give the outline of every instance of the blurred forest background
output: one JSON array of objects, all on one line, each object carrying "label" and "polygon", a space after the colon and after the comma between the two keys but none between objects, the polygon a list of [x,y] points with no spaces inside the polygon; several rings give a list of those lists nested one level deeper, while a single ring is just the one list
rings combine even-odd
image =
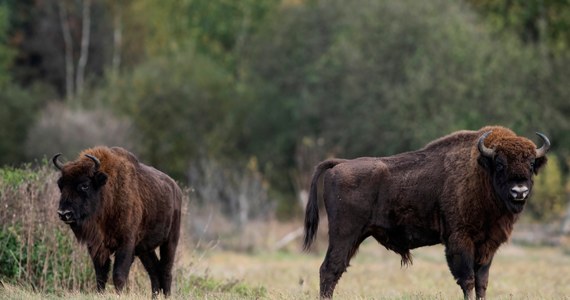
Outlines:
[{"label": "blurred forest background", "polygon": [[[385,156],[422,147],[431,140],[460,129],[476,129],[492,123],[505,126],[538,142],[535,131],[544,132],[552,142],[548,165],[535,180],[535,188],[512,240],[517,243],[560,245],[561,253],[570,253],[570,0],[357,0],[351,1],[329,0],[0,0],[0,281],[22,283],[36,291],[92,290],[94,282],[89,260],[68,229],[55,215],[59,193],[55,185],[58,174],[46,159],[59,152],[72,161],[81,149],[97,145],[122,146],[136,154],[140,160],[172,175],[187,192],[184,231],[176,275],[178,294],[187,295],[189,290],[211,286],[209,276],[193,277],[192,269],[198,261],[192,249],[219,248],[259,253],[279,249],[299,251],[303,209],[314,165],[329,157]],[[285,284],[302,285],[306,278],[316,296],[318,266],[302,270]],[[244,289],[233,282],[216,285],[239,291],[255,298],[267,292],[263,289]],[[149,288],[144,273],[141,277],[140,286]],[[326,235],[326,226],[321,226],[321,241]],[[562,268],[556,277],[566,278]],[[541,287],[549,286],[530,278]]]},{"label": "blurred forest background", "polygon": [[101,144],[123,146],[135,153],[142,161],[165,171],[191,190],[190,198],[197,203],[214,203],[238,227],[250,221],[268,218],[282,220],[299,219],[314,164],[328,157],[384,156],[419,148],[431,140],[459,129],[477,129],[488,124],[502,124],[536,141],[535,131],[544,132],[553,142],[549,165],[538,178],[534,197],[526,212],[531,221],[562,222],[569,199],[570,127],[570,4],[568,0],[440,0],[418,1],[218,0],[123,0],[1,0],[0,9],[0,166],[17,167],[62,152],[69,161],[83,148]]}]

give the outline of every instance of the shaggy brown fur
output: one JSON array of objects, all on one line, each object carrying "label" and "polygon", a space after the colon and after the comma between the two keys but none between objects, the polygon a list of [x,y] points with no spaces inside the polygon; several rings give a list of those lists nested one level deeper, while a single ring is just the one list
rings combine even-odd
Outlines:
[{"label": "shaggy brown fur", "polygon": [[[363,240],[370,236],[374,237],[379,243],[401,255],[403,264],[411,263],[410,249],[442,243],[446,246],[446,256],[450,270],[462,289],[466,298],[472,297],[474,287],[478,298],[484,298],[488,280],[488,272],[494,255],[499,246],[508,240],[516,220],[532,187],[532,177],[546,161],[546,157],[537,157],[537,148],[530,140],[518,136],[506,127],[491,126],[475,131],[459,131],[434,141],[419,150],[381,158],[359,158],[351,160],[335,159],[325,161],[317,166],[312,181],[310,195],[305,218],[305,250],[310,247],[318,227],[317,182],[320,176],[324,172],[324,199],[329,222],[329,247],[320,271],[320,294],[322,298],[331,298],[336,284]],[[478,148],[478,140],[488,131],[493,131],[483,140],[486,147],[495,150],[492,157],[482,155]]]},{"label": "shaggy brown fur", "polygon": [[[179,237],[182,193],[175,181],[165,174],[153,168],[140,163],[134,155],[122,148],[97,147],[84,150],[75,161],[69,162],[62,166],[61,171],[62,175],[58,182],[61,192],[59,211],[61,219],[68,223],[79,241],[87,246],[95,268],[98,291],[104,290],[111,264],[110,256],[115,253],[115,260],[113,268],[113,280],[117,291],[122,290],[126,282],[131,265],[135,255],[139,257],[150,277],[154,297],[162,290],[165,295],[169,295],[171,286],[171,271]],[[100,160],[100,167],[96,169],[96,163],[85,155],[90,155]],[[160,260],[155,253],[156,247],[160,247]],[[57,155],[53,160],[57,167]]]}]

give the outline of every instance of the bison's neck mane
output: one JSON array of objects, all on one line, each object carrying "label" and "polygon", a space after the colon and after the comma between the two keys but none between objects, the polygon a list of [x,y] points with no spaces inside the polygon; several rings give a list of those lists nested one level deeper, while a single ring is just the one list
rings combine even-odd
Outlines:
[{"label": "bison's neck mane", "polygon": [[[135,186],[136,182],[133,178],[138,177],[137,170],[139,163],[135,156],[121,148],[97,147],[85,150],[80,155],[79,159],[85,160],[89,160],[84,154],[89,154],[95,156],[100,162],[99,172],[104,172],[107,176],[107,181],[105,185],[101,187],[98,207],[95,213],[84,221],[80,226],[76,226],[72,228],[79,242],[83,243],[88,247],[90,254],[94,257],[102,256],[107,251],[111,251],[115,246],[117,240],[123,238],[131,233],[132,227],[130,231],[127,226],[133,223],[132,216],[132,210],[135,209],[137,204],[132,201],[138,198],[132,194],[133,190],[137,190]],[[125,189],[126,186],[132,187],[130,192]]]},{"label": "bison's neck mane", "polygon": [[474,198],[467,197],[462,199],[463,223],[473,225],[473,230],[474,242],[479,243],[478,250],[481,261],[487,261],[501,244],[508,240],[519,215],[511,213],[502,201],[497,195],[494,190],[491,177],[485,169],[478,164],[477,160],[479,153],[477,146],[472,146],[469,156],[469,161],[468,174],[465,174],[466,178],[471,178],[466,183],[467,190],[479,192],[481,196]]},{"label": "bison's neck mane", "polygon": [[480,155],[477,145],[478,139],[486,132],[490,130],[495,134],[511,135],[510,131],[501,127],[487,127],[477,131],[461,131],[441,138],[430,143],[420,151],[429,152],[429,156],[442,157],[442,161],[436,162],[445,164],[444,170],[449,186],[458,187],[447,191],[443,199],[444,205],[448,210],[449,229],[453,229],[458,234],[469,237],[479,248],[479,252],[485,259],[497,249],[499,245],[507,241],[511,233],[518,215],[509,212],[506,206],[497,196],[494,190],[491,177],[486,169],[479,164],[478,159]]},{"label": "bison's neck mane", "polygon": [[71,227],[77,239],[81,244],[85,244],[87,247],[91,256],[94,257],[98,257],[102,255],[102,251],[106,251],[104,245],[105,244],[103,232],[98,224],[96,215],[84,220],[80,225],[76,225]]}]

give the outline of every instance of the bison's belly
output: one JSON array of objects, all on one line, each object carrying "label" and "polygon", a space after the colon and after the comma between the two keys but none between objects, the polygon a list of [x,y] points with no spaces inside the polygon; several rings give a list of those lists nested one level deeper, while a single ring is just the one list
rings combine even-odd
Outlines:
[{"label": "bison's belly", "polygon": [[373,235],[375,239],[387,248],[395,251],[399,253],[412,249],[424,246],[434,245],[441,243],[440,235],[437,231],[420,227],[412,226],[397,226],[392,228],[375,228]]},{"label": "bison's belly", "polygon": [[169,235],[171,234],[170,230],[170,226],[166,224],[155,224],[157,225],[151,228],[147,228],[141,238],[137,243],[135,251],[138,252],[146,252],[152,250],[156,248],[168,240]]}]

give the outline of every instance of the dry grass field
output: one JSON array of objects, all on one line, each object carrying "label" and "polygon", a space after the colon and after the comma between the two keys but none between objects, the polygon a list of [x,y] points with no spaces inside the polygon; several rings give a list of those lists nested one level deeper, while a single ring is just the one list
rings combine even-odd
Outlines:
[{"label": "dry grass field", "polygon": [[[323,257],[323,252],[307,254],[294,251],[284,252],[268,252],[249,254],[218,250],[215,247],[203,253],[182,249],[179,257],[175,293],[171,299],[318,299],[318,270]],[[461,299],[461,293],[447,268],[441,245],[413,250],[414,264],[409,267],[401,267],[399,256],[368,240],[363,245],[336,289],[335,299]],[[488,295],[489,299],[570,299],[570,256],[558,248],[542,247],[523,247],[505,244],[499,251],[492,266]],[[0,289],[0,299],[141,299],[149,298],[147,277],[140,275],[140,265],[136,265],[131,283],[131,288],[128,293],[118,296],[111,290],[103,295],[77,293],[53,295],[39,294],[26,289],[8,285]],[[203,278],[197,282],[189,278]]]},{"label": "dry grass field", "polygon": [[[434,246],[413,250],[414,264],[408,267],[401,267],[399,256],[386,250],[372,240],[367,240],[363,245],[337,286],[335,295],[337,299],[462,299],[461,289],[454,281],[447,267],[442,246]],[[268,299],[314,299],[318,297],[318,270],[324,254],[272,253],[256,255],[248,255],[213,251],[208,256],[204,265],[211,276],[218,278],[236,278],[249,285],[261,285],[267,289]],[[488,297],[492,299],[570,299],[570,257],[557,248],[537,247],[522,247],[511,245],[505,245],[499,250],[491,269]]]}]

